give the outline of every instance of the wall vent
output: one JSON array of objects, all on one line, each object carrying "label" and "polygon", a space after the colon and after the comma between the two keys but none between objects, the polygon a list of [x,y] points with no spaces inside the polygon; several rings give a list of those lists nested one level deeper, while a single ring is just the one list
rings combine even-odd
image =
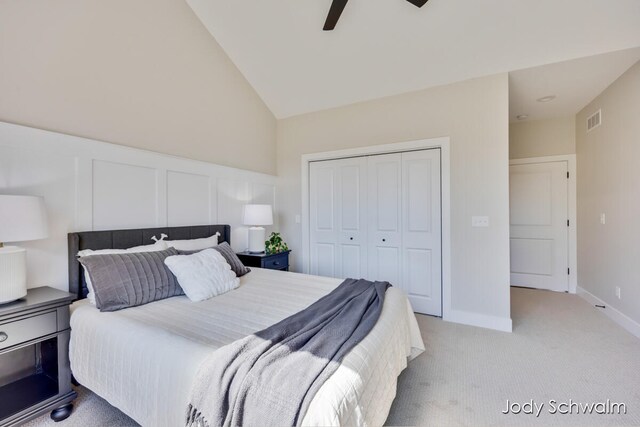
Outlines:
[{"label": "wall vent", "polygon": [[587,132],[588,132],[592,130],[601,125],[601,109],[600,109],[587,118]]}]

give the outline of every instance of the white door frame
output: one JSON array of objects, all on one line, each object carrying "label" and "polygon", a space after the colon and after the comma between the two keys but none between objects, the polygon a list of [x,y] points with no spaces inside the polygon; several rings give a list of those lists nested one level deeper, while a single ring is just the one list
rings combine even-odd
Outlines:
[{"label": "white door frame", "polygon": [[577,192],[576,187],[577,183],[576,168],[576,154],[571,154],[567,155],[561,155],[540,157],[517,159],[510,159],[509,165],[517,165],[543,163],[566,161],[568,165],[569,176],[568,185],[568,214],[569,218],[568,243],[568,255],[570,272],[569,279],[569,292],[573,294],[577,293],[577,198],[576,196]]},{"label": "white door frame", "polygon": [[435,138],[395,143],[371,146],[302,155],[301,162],[302,204],[302,251],[301,255],[303,268],[303,272],[308,274],[310,267],[310,232],[309,227],[310,209],[309,186],[309,162],[324,160],[332,160],[344,158],[393,153],[426,149],[441,148],[441,226],[442,252],[441,256],[442,268],[442,318],[450,321],[451,313],[451,228],[450,205],[451,201],[450,184],[450,137],[440,137]]}]

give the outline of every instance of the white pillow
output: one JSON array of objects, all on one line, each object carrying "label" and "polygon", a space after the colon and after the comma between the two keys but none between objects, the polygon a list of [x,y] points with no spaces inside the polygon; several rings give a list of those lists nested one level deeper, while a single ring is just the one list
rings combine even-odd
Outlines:
[{"label": "white pillow", "polygon": [[222,255],[214,249],[207,249],[190,255],[177,255],[167,257],[164,262],[175,276],[186,295],[192,301],[202,301],[225,293],[238,287],[240,281]]},{"label": "white pillow", "polygon": [[218,237],[221,233],[217,233],[212,236],[205,238],[185,240],[164,241],[167,245],[167,247],[172,247],[177,250],[192,251],[207,249],[218,245]]},{"label": "white pillow", "polygon": [[160,240],[153,244],[145,245],[124,249],[106,249],[96,250],[86,249],[78,252],[77,256],[79,257],[95,255],[118,254],[129,253],[152,252],[157,251],[166,250],[168,247],[165,241]]},{"label": "white pillow", "polygon": [[[153,244],[134,247],[126,249],[109,249],[95,250],[87,249],[78,252],[77,256],[80,257],[99,255],[130,253],[148,252],[161,251],[167,249],[167,244],[161,240]],[[88,290],[87,298],[92,305],[96,305],[94,290],[88,272],[83,266],[84,277]]]}]

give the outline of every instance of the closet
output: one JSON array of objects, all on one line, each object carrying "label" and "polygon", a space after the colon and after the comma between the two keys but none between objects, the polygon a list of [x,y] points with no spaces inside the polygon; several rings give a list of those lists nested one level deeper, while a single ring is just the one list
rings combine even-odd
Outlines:
[{"label": "closet", "polygon": [[441,193],[440,148],[311,162],[309,173],[310,231],[310,274],[341,278],[363,278],[371,280],[385,280],[407,292],[415,312],[438,316],[442,315],[441,216]]}]

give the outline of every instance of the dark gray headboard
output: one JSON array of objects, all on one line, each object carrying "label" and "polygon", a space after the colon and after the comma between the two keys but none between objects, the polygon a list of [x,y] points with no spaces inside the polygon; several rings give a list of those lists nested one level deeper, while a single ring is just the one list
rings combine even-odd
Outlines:
[{"label": "dark gray headboard", "polygon": [[163,232],[168,236],[167,240],[179,240],[209,237],[219,231],[219,242],[225,241],[230,244],[230,225],[203,225],[199,226],[171,227],[138,229],[78,232],[68,234],[69,291],[77,295],[78,299],[86,298],[87,290],[81,266],[76,256],[79,251],[86,249],[123,249],[143,245],[153,244],[152,236],[160,237]]}]

